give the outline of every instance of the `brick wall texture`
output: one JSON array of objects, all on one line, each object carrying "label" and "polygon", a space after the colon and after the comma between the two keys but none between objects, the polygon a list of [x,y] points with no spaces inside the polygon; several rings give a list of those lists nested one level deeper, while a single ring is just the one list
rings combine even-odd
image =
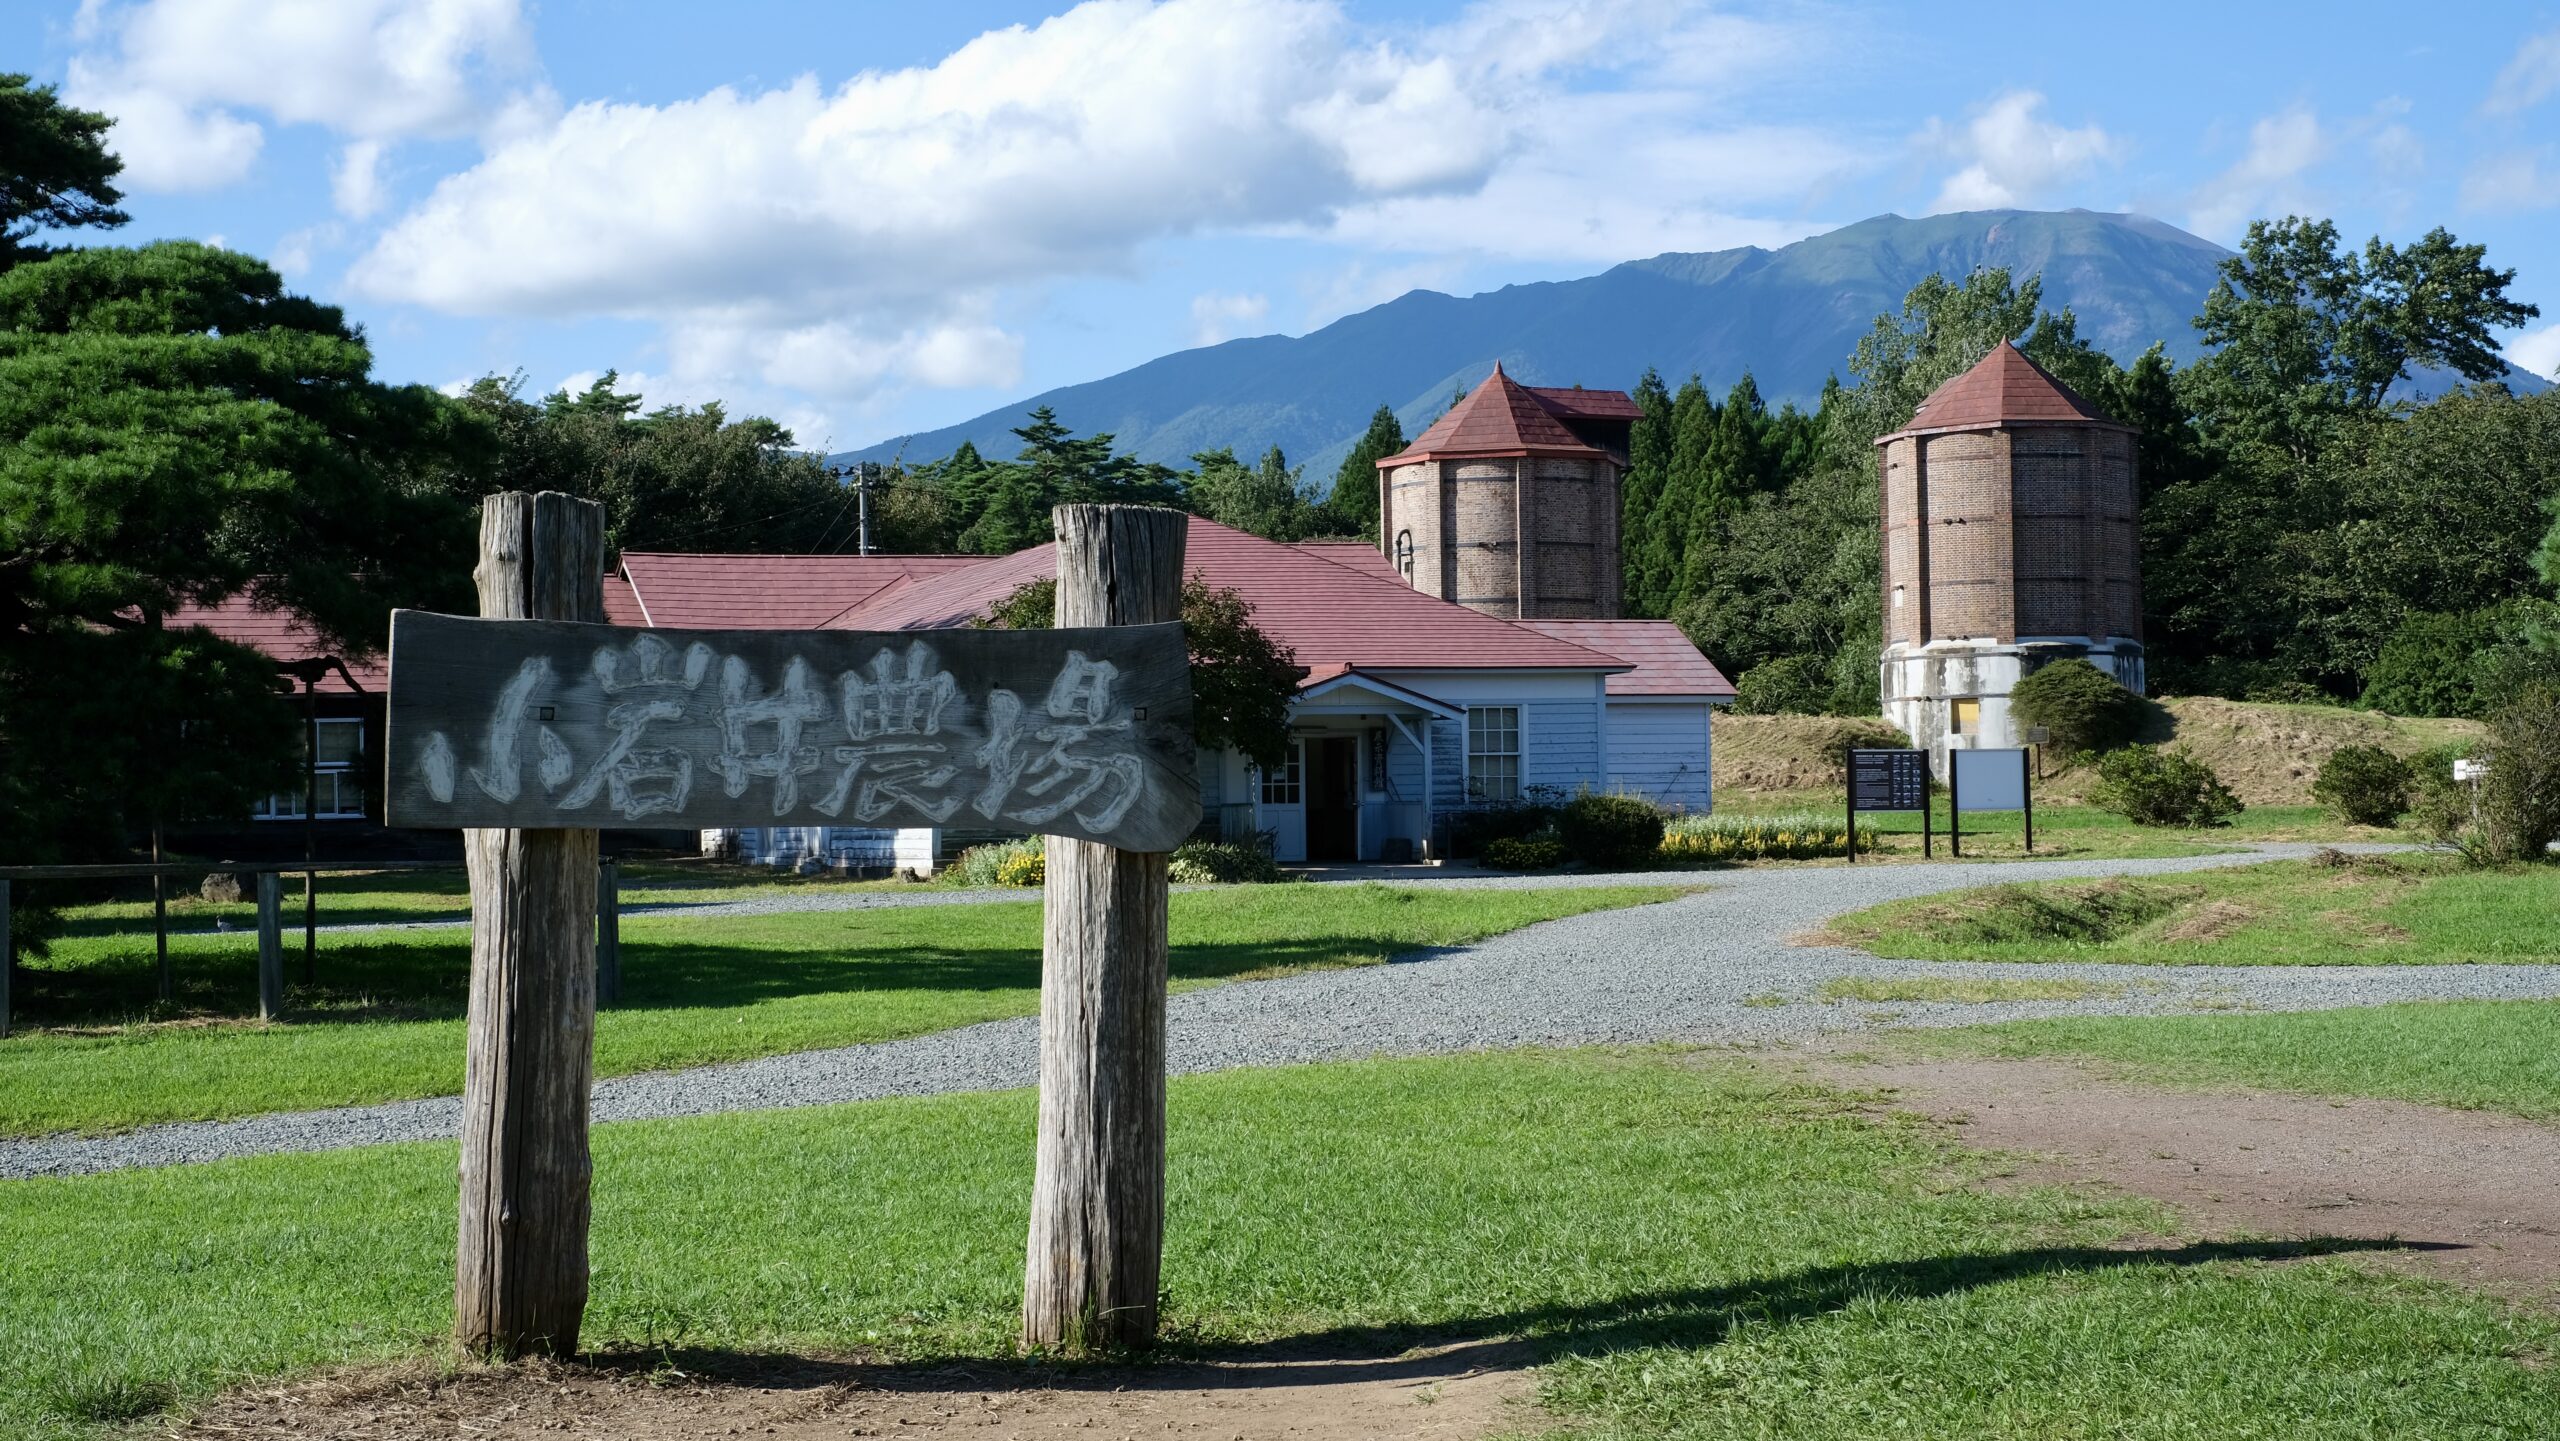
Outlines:
[{"label": "brick wall texture", "polygon": [[1932,641],[1986,639],[2006,644],[2024,637],[2077,636],[2139,640],[2141,607],[2133,434],[2102,426],[2018,424],[1975,431],[1899,436],[1882,445],[1884,634],[1888,644],[1922,645]]},{"label": "brick wall texture", "polygon": [[1382,475],[1382,528],[1391,558],[1408,535],[1412,546],[1412,583],[1419,590],[1503,618],[1607,619],[1620,616],[1621,596],[1618,468],[1610,460],[1545,457],[1421,460]]}]

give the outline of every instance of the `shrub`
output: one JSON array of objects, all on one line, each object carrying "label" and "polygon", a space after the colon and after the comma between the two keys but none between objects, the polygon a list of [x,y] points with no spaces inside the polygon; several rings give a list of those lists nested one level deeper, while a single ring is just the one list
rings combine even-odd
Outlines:
[{"label": "shrub", "polygon": [[2470,786],[2452,779],[2452,762],[2473,756],[2476,744],[2466,741],[2436,747],[2411,757],[2411,802],[2409,810],[2420,829],[2440,844],[2456,844],[2471,825],[2474,795]]},{"label": "shrub", "polygon": [[1831,708],[1833,687],[1825,666],[1817,656],[1799,654],[1773,658],[1747,670],[1737,684],[1733,709],[1740,714],[1823,714]]},{"label": "shrub", "polygon": [[1452,854],[1460,859],[1480,856],[1488,844],[1499,839],[1522,839],[1553,827],[1558,817],[1558,807],[1533,800],[1488,803],[1450,812],[1447,817]]},{"label": "shrub", "polygon": [[1266,843],[1245,844],[1192,841],[1174,850],[1169,860],[1169,873],[1171,881],[1182,884],[1255,884],[1280,882],[1285,878]]},{"label": "shrub", "polygon": [[2137,825],[2202,827],[2222,824],[2245,807],[2210,767],[2183,751],[2137,745],[2111,753],[2099,763],[2099,783],[2090,794],[2094,804],[2127,817]]},{"label": "shrub", "polygon": [[2392,826],[2409,808],[2413,775],[2410,762],[2384,748],[2353,743],[2336,749],[2321,765],[2312,788],[2313,797],[2351,825]]},{"label": "shrub", "polygon": [[965,888],[1042,886],[1045,880],[1045,843],[1038,837],[1027,837],[972,847],[962,852],[939,878],[946,884]]},{"label": "shrub", "polygon": [[1660,849],[1665,829],[1664,817],[1652,803],[1629,795],[1585,794],[1564,805],[1556,828],[1567,853],[1597,868],[1621,868],[1651,860]]},{"label": "shrub", "polygon": [[2485,858],[2501,861],[2547,860],[2551,844],[2560,838],[2560,685],[2543,684],[2532,687],[2491,715],[2487,777],[2480,784],[2479,799],[2486,832],[2481,846]]},{"label": "shrub", "polygon": [[1481,859],[1487,867],[1506,870],[1533,870],[1550,869],[1563,865],[1567,858],[1566,845],[1551,832],[1543,832],[1525,837],[1498,837],[1486,842]]},{"label": "shrub", "polygon": [[2084,658],[2072,658],[2047,664],[2018,682],[2010,696],[2011,711],[2020,727],[2043,726],[2049,733],[2051,747],[2064,758],[2112,751],[2133,742],[2143,720],[2142,700]]},{"label": "shrub", "polygon": [[1846,847],[1845,821],[1841,816],[1806,812],[1757,816],[1685,816],[1668,823],[1659,853],[1665,861],[1679,863],[1809,859],[1844,855]]}]

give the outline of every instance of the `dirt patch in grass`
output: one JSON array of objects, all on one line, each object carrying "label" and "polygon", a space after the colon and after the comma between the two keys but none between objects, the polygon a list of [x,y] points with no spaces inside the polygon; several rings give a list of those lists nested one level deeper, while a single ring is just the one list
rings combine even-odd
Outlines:
[{"label": "dirt patch in grass", "polygon": [[[1988,887],[1901,910],[1896,922],[1937,942],[1964,944],[2039,943],[2098,944],[2127,935],[2204,894],[2192,886],[2115,879],[2089,883],[2014,884]],[[1875,940],[1880,931],[1851,917],[1804,938],[1810,944],[1861,946]]]},{"label": "dirt patch in grass", "polygon": [[2160,931],[2161,939],[2168,941],[2211,941],[2227,937],[2258,918],[2261,913],[2257,908],[2235,901],[2212,901],[2199,906]]},{"label": "dirt patch in grass", "polygon": [[2550,1302],[2560,1299],[2560,1129],[2516,1119],[2393,1101],[2159,1088],[2122,1081],[2068,1061],[2004,1059],[1916,1059],[1801,1051],[1777,1057],[1826,1083],[1882,1091],[1891,1107],[1945,1124],[1967,1146],[2031,1154],[2023,1180],[2096,1183],[2153,1197],[2184,1208],[2203,1235],[2395,1239],[2408,1245],[2399,1262],[2431,1274]]},{"label": "dirt patch in grass", "polygon": [[639,1441],[754,1434],[789,1441],[955,1437],[1061,1441],[1135,1436],[1280,1441],[1355,1438],[1400,1441],[1470,1441],[1526,1419],[1528,1348],[1494,1341],[1389,1354],[1277,1353],[1246,1360],[1044,1369],[1003,1363],[895,1365],[865,1359],[649,1352],[581,1361],[447,1369],[412,1363],[233,1391],[169,1426],[169,1436],[362,1438],[366,1441],[451,1441],[458,1437],[553,1435]]}]

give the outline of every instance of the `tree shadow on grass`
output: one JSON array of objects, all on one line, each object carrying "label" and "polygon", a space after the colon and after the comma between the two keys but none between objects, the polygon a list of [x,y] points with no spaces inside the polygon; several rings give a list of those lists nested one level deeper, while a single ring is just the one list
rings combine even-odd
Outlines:
[{"label": "tree shadow on grass", "polygon": [[[913,940],[830,945],[738,944],[624,939],[621,1012],[740,1007],[795,997],[907,991],[1036,993],[1040,979],[1039,921],[1036,915],[1005,925],[950,925],[916,907]],[[14,1001],[19,1024],[43,1028],[117,1027],[141,1020],[243,1020],[256,1014],[255,941],[173,952],[174,1000],[157,1004],[154,958],[147,938],[139,947],[75,957],[66,952],[18,968]],[[315,984],[304,984],[300,936],[287,936],[287,1020],[307,1022],[409,1022],[460,1018],[465,1013],[469,960],[467,931],[354,938],[323,936]],[[1401,945],[1373,934],[1348,933],[1245,943],[1178,943],[1170,949],[1173,981],[1197,983],[1380,960],[1445,954],[1452,948]]]},{"label": "tree shadow on grass", "polygon": [[1401,1382],[1419,1385],[1490,1368],[1505,1369],[1660,1345],[1696,1350],[1717,1345],[1740,1326],[1775,1327],[1816,1322],[1862,1301],[1928,1300],[2035,1277],[2086,1274],[2123,1268],[2278,1263],[2355,1253],[2461,1250],[2455,1243],[2316,1236],[2294,1241],[2225,1241],[2142,1248],[2054,1247],[1820,1268],[1727,1286],[1676,1288],[1578,1304],[1534,1306],[1426,1326],[1342,1326],[1248,1344],[1186,1344],[1177,1335],[1152,1356],[1062,1362],[995,1356],[900,1363],[814,1355],[671,1346],[606,1348],[585,1359],[603,1369],[649,1372],[671,1368],[697,1380],[783,1389],[854,1386],[893,1391],[1042,1389],[1135,1390]]}]

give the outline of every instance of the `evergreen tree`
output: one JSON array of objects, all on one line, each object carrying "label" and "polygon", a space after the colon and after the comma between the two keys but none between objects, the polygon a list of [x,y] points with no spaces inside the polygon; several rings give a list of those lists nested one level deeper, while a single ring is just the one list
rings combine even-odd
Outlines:
[{"label": "evergreen tree", "polygon": [[1694,373],[1673,396],[1670,415],[1671,449],[1662,493],[1643,542],[1643,565],[1663,611],[1676,611],[1682,601],[1689,541],[1711,518],[1702,522],[1700,512],[1713,506],[1710,460],[1718,419],[1716,405]]},{"label": "evergreen tree", "polygon": [[32,237],[43,230],[82,227],[113,228],[130,218],[115,206],[123,197],[113,183],[123,164],[105,145],[111,117],[62,105],[53,86],[35,86],[28,75],[0,73],[0,271],[55,253],[54,248],[32,242]]},{"label": "evergreen tree", "polygon": [[1641,412],[1631,427],[1629,468],[1622,484],[1621,537],[1624,605],[1631,616],[1660,618],[1670,614],[1662,579],[1648,564],[1648,542],[1658,523],[1672,450],[1672,398],[1658,371],[1649,366],[1637,383],[1633,397]]},{"label": "evergreen tree", "polygon": [[1325,524],[1333,533],[1355,535],[1375,543],[1379,539],[1379,473],[1376,462],[1406,449],[1406,440],[1398,417],[1390,406],[1381,404],[1373,415],[1365,432],[1339,467],[1326,506]]}]

